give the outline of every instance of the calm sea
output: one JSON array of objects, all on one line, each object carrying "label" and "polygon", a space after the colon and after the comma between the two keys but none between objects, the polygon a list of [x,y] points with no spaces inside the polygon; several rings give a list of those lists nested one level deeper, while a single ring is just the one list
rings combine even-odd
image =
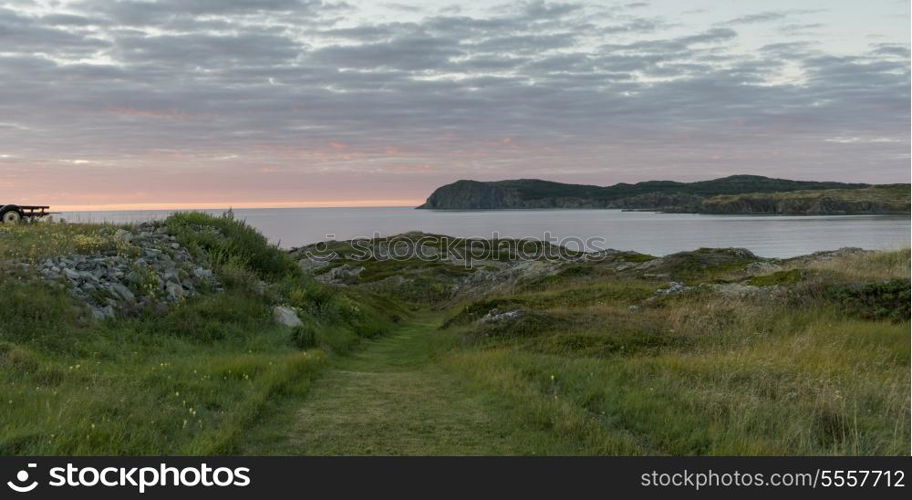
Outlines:
[{"label": "calm sea", "polygon": [[[910,240],[910,217],[900,216],[725,216],[690,214],[671,214],[609,210],[543,210],[443,211],[416,210],[409,207],[385,207],[381,208],[321,208],[243,209],[234,210],[235,216],[246,221],[282,247],[292,247],[327,240],[391,235],[415,230],[461,237],[519,237],[562,241],[572,248],[584,241],[590,247],[630,250],[656,255],[660,255],[703,247],[744,247],[764,257],[787,257],[843,247],[859,247],[869,249],[886,249],[908,247]],[[55,217],[75,222],[137,222],[165,218],[169,211],[120,211],[116,212],[66,212]],[[221,214],[220,210],[207,210],[208,213]]]}]

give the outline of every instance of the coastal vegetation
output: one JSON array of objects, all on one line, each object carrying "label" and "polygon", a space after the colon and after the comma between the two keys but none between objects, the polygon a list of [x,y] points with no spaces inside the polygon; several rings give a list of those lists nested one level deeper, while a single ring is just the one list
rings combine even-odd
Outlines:
[{"label": "coastal vegetation", "polygon": [[[661,257],[611,251],[583,256],[569,254],[554,260],[544,251],[522,261],[505,258],[504,245],[451,238],[455,252],[438,259],[426,257],[443,247],[443,236],[414,234],[371,241],[373,249],[400,247],[403,239],[416,242],[407,272],[379,273],[384,266],[403,270],[403,259],[380,250],[365,259],[349,241],[298,249],[292,254],[307,265],[330,249],[335,258],[314,271],[316,279],[404,300],[413,311],[430,311],[435,320],[423,319],[428,334],[410,346],[432,360],[437,379],[453,377],[473,386],[476,394],[494,394],[511,408],[490,417],[498,425],[527,432],[525,453],[642,454],[904,454],[909,436],[909,250],[870,252],[848,249],[788,259],[765,259],[742,249],[700,249]],[[372,437],[377,448],[361,449],[336,435],[316,435],[310,424],[329,425],[325,417],[286,419],[283,453],[307,453],[310,445],[335,452],[395,453],[396,434]],[[381,365],[378,352],[372,350],[370,367],[360,363],[358,384],[383,383],[390,368]],[[360,407],[333,391],[332,406]],[[397,376],[414,376],[417,368],[396,368]],[[382,428],[382,415],[361,422]],[[335,269],[347,269],[345,282],[337,281]],[[556,437],[562,448],[544,444]],[[513,240],[506,248],[518,249],[522,244]],[[475,260],[464,259],[475,248]],[[322,396],[311,403],[324,405]]]},{"label": "coastal vegetation", "polygon": [[[787,259],[764,259],[742,249],[701,249],[664,256],[615,251],[584,254],[524,240],[475,240],[417,233],[370,240],[341,241],[283,251],[234,217],[185,213],[152,224],[125,226],[49,223],[0,227],[0,450],[5,454],[722,454],[905,454],[909,440],[909,249],[875,252],[847,249]],[[105,265],[106,259],[124,259],[135,275]],[[130,288],[132,299],[107,294],[116,283]],[[291,311],[298,321],[288,326],[276,311]],[[92,314],[103,303],[114,309],[111,316]],[[70,267],[48,274],[45,262]]]},{"label": "coastal vegetation", "polygon": [[821,215],[870,214],[908,214],[910,210],[910,186],[900,184],[875,186],[853,189],[804,190],[788,192],[765,193],[753,193],[733,195],[717,195],[703,199],[692,211],[682,206],[680,211],[691,211],[702,213],[729,214]]},{"label": "coastal vegetation", "polygon": [[[326,362],[326,349],[344,353],[363,338],[384,334],[388,313],[321,285],[301,271],[288,256],[239,220],[181,213],[165,222],[183,248],[190,250],[199,264],[213,269],[224,287],[186,298],[165,309],[120,309],[114,318],[93,320],[90,308],[72,292],[87,282],[66,279],[47,281],[34,271],[41,262],[51,257],[116,253],[135,262],[143,251],[116,233],[135,228],[97,225],[47,223],[14,226],[0,225],[0,408],[0,453],[5,455],[110,454],[219,454],[235,452],[238,439],[260,418],[267,402],[306,391],[310,381]],[[300,349],[294,341],[292,329],[273,322],[271,307],[277,303],[294,305],[307,318],[325,349]]]}]

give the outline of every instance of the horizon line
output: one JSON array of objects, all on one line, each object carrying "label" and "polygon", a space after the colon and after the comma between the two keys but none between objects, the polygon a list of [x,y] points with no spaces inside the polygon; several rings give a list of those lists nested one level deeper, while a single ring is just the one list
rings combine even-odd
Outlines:
[{"label": "horizon line", "polygon": [[312,208],[373,208],[396,207],[417,207],[423,201],[397,199],[399,200],[351,200],[308,202],[293,201],[285,202],[180,202],[154,203],[119,203],[97,204],[72,204],[50,205],[51,209],[55,212],[89,212],[112,211],[159,211],[202,210],[255,209]]}]

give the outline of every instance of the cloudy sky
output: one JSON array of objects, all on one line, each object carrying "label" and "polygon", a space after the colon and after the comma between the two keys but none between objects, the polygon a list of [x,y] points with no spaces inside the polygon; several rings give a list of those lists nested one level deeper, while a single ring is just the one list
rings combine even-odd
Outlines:
[{"label": "cloudy sky", "polygon": [[436,186],[459,179],[541,178],[603,185],[653,179],[695,180],[744,173],[803,179],[879,182],[910,182],[909,2],[900,0],[714,1],[468,2],[403,0],[396,2],[293,0],[0,0],[0,201],[75,206],[184,206],[407,205],[422,201]]}]

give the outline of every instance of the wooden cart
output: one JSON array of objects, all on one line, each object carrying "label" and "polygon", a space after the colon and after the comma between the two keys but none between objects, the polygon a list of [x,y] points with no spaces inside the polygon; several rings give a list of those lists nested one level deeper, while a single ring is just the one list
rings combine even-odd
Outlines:
[{"label": "wooden cart", "polygon": [[0,223],[16,223],[24,221],[33,221],[46,216],[50,215],[49,206],[37,206],[6,204],[0,204]]}]

